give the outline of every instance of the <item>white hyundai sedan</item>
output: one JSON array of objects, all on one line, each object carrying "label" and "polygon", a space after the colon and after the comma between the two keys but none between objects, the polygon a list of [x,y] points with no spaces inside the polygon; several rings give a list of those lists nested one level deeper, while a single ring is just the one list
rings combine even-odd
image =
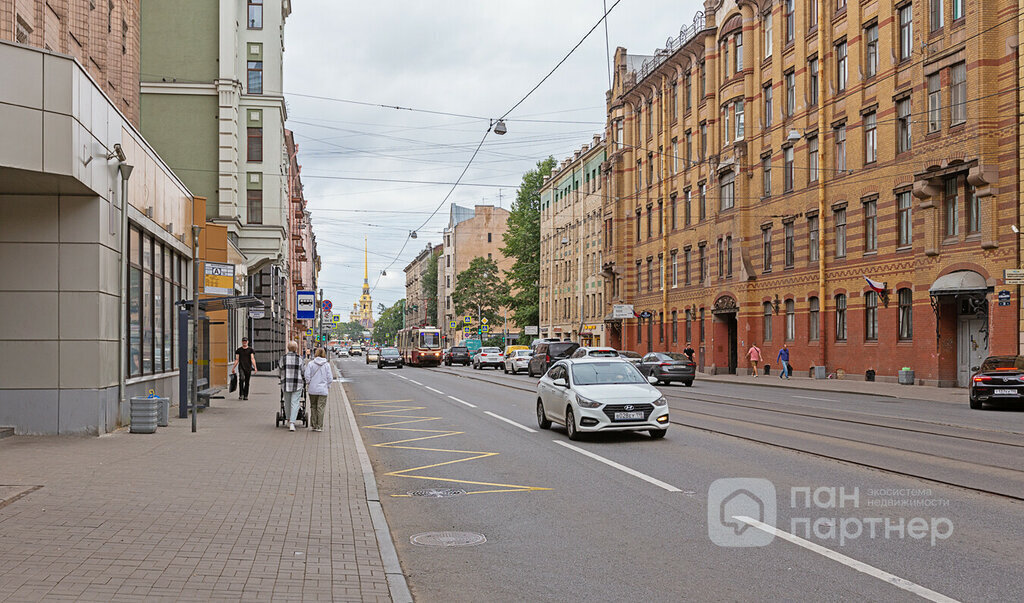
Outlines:
[{"label": "white hyundai sedan", "polygon": [[666,435],[669,418],[667,401],[640,371],[630,363],[621,359],[601,358],[565,359],[556,363],[538,381],[537,416],[540,429],[550,429],[552,422],[564,425],[570,440],[578,440],[581,432],[616,431],[648,431],[652,438],[661,438]]}]

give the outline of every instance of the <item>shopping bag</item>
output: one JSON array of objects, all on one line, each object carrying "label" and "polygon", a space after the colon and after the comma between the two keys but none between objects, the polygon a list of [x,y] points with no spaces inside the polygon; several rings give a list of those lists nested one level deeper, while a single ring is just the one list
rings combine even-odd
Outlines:
[{"label": "shopping bag", "polygon": [[229,388],[229,393],[237,390],[238,384],[238,377],[236,373],[231,373],[230,377]]}]

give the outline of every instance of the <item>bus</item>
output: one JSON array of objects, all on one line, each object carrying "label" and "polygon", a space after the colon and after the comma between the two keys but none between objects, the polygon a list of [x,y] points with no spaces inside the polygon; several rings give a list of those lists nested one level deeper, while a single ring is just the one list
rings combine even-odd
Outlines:
[{"label": "bus", "polygon": [[440,328],[429,326],[413,327],[400,330],[397,336],[397,346],[405,364],[413,366],[439,366],[442,360]]}]

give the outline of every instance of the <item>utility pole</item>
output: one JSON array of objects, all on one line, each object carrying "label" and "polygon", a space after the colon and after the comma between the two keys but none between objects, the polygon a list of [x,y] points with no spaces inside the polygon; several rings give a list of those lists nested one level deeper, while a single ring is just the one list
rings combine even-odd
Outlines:
[{"label": "utility pole", "polygon": [[198,247],[201,227],[193,224],[192,228],[193,240],[193,269],[192,324],[192,370],[191,393],[190,397],[192,408],[192,416],[191,429],[194,434],[197,429],[198,395],[198,370],[199,366],[198,347],[199,331],[198,327],[200,312],[198,304],[199,300],[199,252]]},{"label": "utility pole", "polygon": [[324,294],[322,288],[319,291],[319,303],[317,307],[318,326],[318,330],[317,345],[313,347],[319,347],[321,341],[323,337],[323,308]]}]

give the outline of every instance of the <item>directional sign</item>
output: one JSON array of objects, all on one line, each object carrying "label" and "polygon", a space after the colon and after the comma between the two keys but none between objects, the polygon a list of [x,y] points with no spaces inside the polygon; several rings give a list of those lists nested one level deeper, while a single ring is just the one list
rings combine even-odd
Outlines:
[{"label": "directional sign", "polygon": [[326,299],[322,301],[322,306],[323,310],[327,311],[331,310],[333,306],[331,301]]},{"label": "directional sign", "polygon": [[613,306],[612,319],[630,319],[634,317],[634,309],[632,304],[617,304]]},{"label": "directional sign", "polygon": [[316,312],[315,305],[315,291],[297,291],[296,314],[296,318],[300,320],[311,320],[315,319]]},{"label": "directional sign", "polygon": [[1006,269],[1004,272],[1004,284],[1009,285],[1024,285],[1024,269]]},{"label": "directional sign", "polygon": [[539,335],[539,326],[533,325],[535,326],[528,326],[524,327],[524,335]]}]

